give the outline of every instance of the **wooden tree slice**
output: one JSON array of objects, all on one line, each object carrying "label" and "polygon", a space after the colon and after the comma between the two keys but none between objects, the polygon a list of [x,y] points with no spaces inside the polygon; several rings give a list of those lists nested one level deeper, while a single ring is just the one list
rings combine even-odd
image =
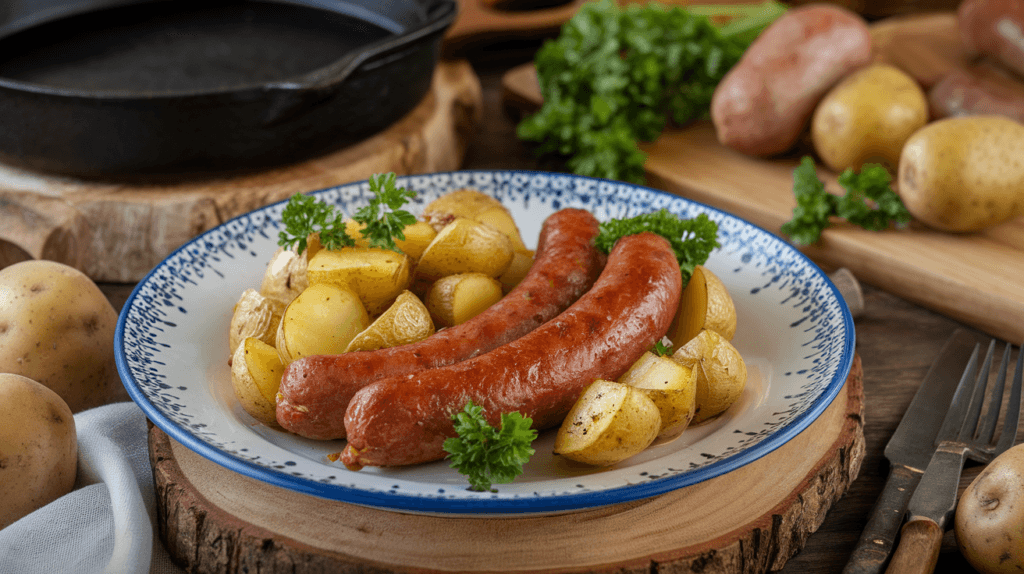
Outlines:
[{"label": "wooden tree slice", "polygon": [[482,572],[570,573],[581,572],[649,573],[656,564],[659,572],[760,573],[781,568],[820,525],[832,504],[841,497],[858,474],[864,452],[862,367],[856,356],[851,372],[839,396],[809,428],[773,452],[748,465],[705,482],[645,500],[551,516],[490,518],[441,517],[381,510],[321,499],[273,486],[226,469],[190,451],[155,427],[150,431],[150,453],[156,487],[159,533],[175,562],[195,573],[288,572],[334,573],[355,572],[399,573]]},{"label": "wooden tree slice", "polygon": [[75,266],[97,281],[136,282],[181,244],[226,220],[294,194],[365,179],[375,173],[392,171],[402,175],[459,169],[473,128],[481,119],[483,103],[480,82],[467,61],[441,61],[435,72],[431,89],[419,106],[382,132],[358,144],[294,164],[250,174],[158,183],[91,181],[32,172],[0,164],[0,268],[25,259],[49,259]]}]

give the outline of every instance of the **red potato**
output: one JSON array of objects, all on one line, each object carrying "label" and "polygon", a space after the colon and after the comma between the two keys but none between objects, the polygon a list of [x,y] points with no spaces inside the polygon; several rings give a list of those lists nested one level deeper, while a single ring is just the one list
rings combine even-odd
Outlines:
[{"label": "red potato", "polygon": [[991,56],[1011,70],[1024,77],[1024,3],[1020,0],[963,0],[958,10],[958,27],[963,44],[970,51]]},{"label": "red potato", "polygon": [[1024,82],[1016,79],[990,63],[983,63],[963,68],[955,68],[943,77],[929,92],[928,96],[931,113],[935,118],[941,118],[965,115],[1003,115],[1024,124]]},{"label": "red potato", "polygon": [[817,104],[831,87],[852,71],[870,63],[872,56],[872,42],[867,23],[858,15],[837,5],[809,4],[791,10],[772,23],[747,50],[734,68],[730,70],[716,88],[711,104],[711,116],[719,141],[724,145],[745,154],[764,157],[787,151],[795,144],[806,127]]}]

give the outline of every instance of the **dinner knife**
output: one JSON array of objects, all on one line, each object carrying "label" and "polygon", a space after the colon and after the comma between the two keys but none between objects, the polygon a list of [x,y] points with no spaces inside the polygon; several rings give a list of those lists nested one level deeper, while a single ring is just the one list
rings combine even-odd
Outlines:
[{"label": "dinner knife", "polygon": [[883,451],[890,464],[890,472],[882,492],[872,511],[867,524],[842,574],[879,574],[892,552],[896,535],[906,514],[908,503],[936,448],[935,440],[950,404],[962,371],[979,339],[968,331],[959,328],[946,342],[924,378],[901,421]]}]

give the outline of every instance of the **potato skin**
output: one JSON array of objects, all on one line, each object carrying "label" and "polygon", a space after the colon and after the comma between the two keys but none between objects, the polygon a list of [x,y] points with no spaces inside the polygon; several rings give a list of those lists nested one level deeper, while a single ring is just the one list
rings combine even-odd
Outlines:
[{"label": "potato skin", "polygon": [[0,530],[26,515],[70,492],[74,484],[77,470],[77,437],[73,413],[64,400],[54,392],[40,383],[16,374],[0,373],[0,444]]},{"label": "potato skin", "polygon": [[1024,569],[1024,445],[1018,445],[997,456],[981,474],[977,476],[964,492],[957,507],[954,524],[957,542],[962,554],[975,569],[985,574],[1018,573]]},{"label": "potato skin", "polygon": [[832,86],[850,72],[869,63],[872,55],[872,41],[866,21],[848,9],[826,4],[809,4],[790,10],[775,21],[759,36],[717,86],[709,110],[720,143],[742,153],[755,156],[771,156],[788,150],[796,143],[810,119],[816,105]]},{"label": "potato skin", "polygon": [[88,276],[74,268],[57,262],[41,260],[19,262],[0,270],[0,372],[19,374],[38,382],[56,392],[75,413],[118,400],[126,400],[127,396],[116,370],[113,348],[117,314],[106,297]]},{"label": "potato skin", "polygon": [[965,47],[970,51],[992,56],[1005,66],[1020,75],[1024,75],[1024,47],[1019,36],[1024,26],[1024,4],[1018,0],[964,0],[958,8],[957,19],[961,39]]},{"label": "potato skin", "polygon": [[1024,157],[1020,152],[1024,147],[1024,125],[1002,116],[979,115],[943,119],[929,124],[916,132],[906,143],[901,155],[898,173],[898,192],[909,212],[918,220],[928,226],[942,231],[965,232],[975,231],[998,224],[1024,213]]}]

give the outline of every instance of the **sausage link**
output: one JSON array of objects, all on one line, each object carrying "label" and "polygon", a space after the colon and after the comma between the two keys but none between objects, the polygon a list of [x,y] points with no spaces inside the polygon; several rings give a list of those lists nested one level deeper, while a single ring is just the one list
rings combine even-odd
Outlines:
[{"label": "sausage link", "polygon": [[358,392],[349,405],[345,419],[349,441],[340,458],[347,467],[408,465],[444,458],[443,440],[455,435],[452,416],[470,401],[482,406],[489,423],[498,427],[502,413],[517,411],[533,419],[533,428],[545,429],[559,424],[587,385],[599,378],[616,380],[666,332],[678,306],[682,285],[679,265],[667,240],[649,232],[619,239],[608,258],[607,265],[592,289],[557,317],[521,338],[478,357],[447,367],[423,371],[412,375],[381,380]]},{"label": "sausage link", "polygon": [[522,281],[502,299],[469,321],[440,331],[419,342],[377,350],[305,357],[292,363],[285,369],[280,387],[276,412],[278,422],[283,428],[304,437],[325,440],[345,437],[344,414],[350,399],[359,389],[379,379],[399,376],[448,365],[479,355],[519,338],[559,314],[592,286],[604,264],[605,256],[592,245],[600,224],[592,214],[584,210],[568,208],[560,210],[547,218],[542,226],[535,261]]}]

